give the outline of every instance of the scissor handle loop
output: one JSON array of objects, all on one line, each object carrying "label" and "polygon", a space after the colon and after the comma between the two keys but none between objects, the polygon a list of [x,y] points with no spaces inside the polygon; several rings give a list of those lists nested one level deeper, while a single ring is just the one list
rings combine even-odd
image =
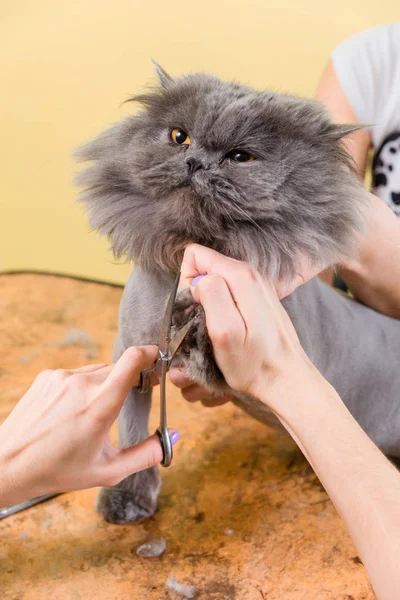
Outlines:
[{"label": "scissor handle loop", "polygon": [[173,451],[167,428],[158,427],[155,433],[158,435],[160,442],[163,454],[163,458],[160,464],[164,467],[170,466],[173,456]]},{"label": "scissor handle loop", "polygon": [[151,374],[156,368],[156,363],[145,369],[140,372],[140,377],[138,387],[137,385],[135,389],[140,393],[146,393],[150,390],[151,386],[151,377],[150,379]]}]

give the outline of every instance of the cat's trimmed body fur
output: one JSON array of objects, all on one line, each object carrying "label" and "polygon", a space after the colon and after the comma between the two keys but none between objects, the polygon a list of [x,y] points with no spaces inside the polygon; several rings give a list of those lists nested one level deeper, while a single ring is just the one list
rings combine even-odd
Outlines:
[{"label": "cat's trimmed body fur", "polygon": [[[349,160],[339,140],[352,129],[333,125],[322,107],[314,102],[255,90],[243,85],[223,82],[212,76],[195,75],[173,81],[161,70],[161,88],[139,98],[145,109],[113,127],[83,148],[80,157],[93,163],[78,178],[85,189],[82,196],[94,227],[110,237],[116,256],[125,254],[137,264],[126,286],[121,303],[119,329],[114,359],[130,345],[157,343],[161,317],[174,275],[178,269],[184,248],[190,241],[207,245],[227,255],[247,261],[266,275],[292,276],[302,255],[312,263],[333,264],[351,253],[366,194],[349,168]],[[399,360],[400,323],[342,296],[315,278],[283,301],[311,360],[334,386],[365,431],[387,453],[400,457]],[[153,468],[129,477],[116,487],[101,490],[97,509],[111,522],[125,522],[147,517],[155,511],[160,481],[157,469]],[[140,396],[132,389],[119,418],[120,444],[125,447],[145,439],[152,392]],[[197,345],[184,358],[193,377],[203,383],[212,373],[212,356],[200,361],[202,349]],[[259,401],[238,395],[235,402],[257,418],[271,425],[276,419]],[[231,158],[234,148],[256,157],[248,164],[238,164]],[[178,128],[187,132],[191,143],[181,147],[170,135]],[[188,168],[196,160],[196,170]]]},{"label": "cat's trimmed body fur", "polygon": [[[284,300],[284,305],[295,326],[302,345],[313,362],[338,392],[353,415],[376,444],[387,454],[400,457],[400,390],[399,355],[400,321],[384,316],[346,297],[315,278]],[[137,268],[133,272],[126,286],[120,308],[120,331],[115,348],[115,360],[130,345],[153,343],[158,339],[160,319],[171,285],[169,280]],[[121,523],[150,516],[156,508],[160,479],[156,467],[130,477],[116,487],[102,489],[97,504],[98,509],[108,521]],[[132,390],[127,399],[119,420],[120,444],[126,446],[136,443],[148,436],[147,423],[151,400],[151,393],[143,395]],[[269,410],[259,401],[236,393],[234,402],[255,418],[273,427],[280,424]]]}]

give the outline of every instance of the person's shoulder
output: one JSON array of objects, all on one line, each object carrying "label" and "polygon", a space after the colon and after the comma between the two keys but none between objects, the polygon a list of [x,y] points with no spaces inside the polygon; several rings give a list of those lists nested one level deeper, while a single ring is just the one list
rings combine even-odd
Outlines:
[{"label": "person's shoulder", "polygon": [[389,23],[373,27],[362,31],[355,34],[346,40],[360,43],[371,40],[375,40],[386,39],[389,37],[398,37],[400,32],[400,21],[393,23]]},{"label": "person's shoulder", "polygon": [[396,22],[377,26],[357,33],[339,43],[331,55],[346,55],[351,56],[360,52],[369,50],[377,52],[381,50],[385,52],[389,46],[394,50],[400,48],[400,22]]}]

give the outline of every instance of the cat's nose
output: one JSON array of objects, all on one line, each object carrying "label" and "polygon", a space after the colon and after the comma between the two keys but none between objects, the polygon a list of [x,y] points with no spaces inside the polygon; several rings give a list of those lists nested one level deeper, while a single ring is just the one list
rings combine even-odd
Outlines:
[{"label": "cat's nose", "polygon": [[203,162],[199,159],[193,157],[189,157],[185,161],[188,167],[189,172],[191,175],[193,174],[200,169],[204,168],[204,166]]}]

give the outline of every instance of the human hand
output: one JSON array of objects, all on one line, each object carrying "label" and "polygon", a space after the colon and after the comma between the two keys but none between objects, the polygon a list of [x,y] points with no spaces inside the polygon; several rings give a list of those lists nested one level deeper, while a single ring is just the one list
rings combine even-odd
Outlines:
[{"label": "human hand", "polygon": [[[314,369],[301,347],[297,335],[289,318],[282,306],[273,285],[252,269],[249,265],[227,257],[207,248],[193,244],[186,248],[181,270],[182,274],[181,285],[192,286],[192,293],[196,302],[201,303],[205,311],[208,331],[212,342],[216,361],[224,375],[229,386],[236,390],[262,399],[263,395],[262,390],[267,387],[271,391],[273,387],[292,382],[306,369],[308,373]],[[279,403],[274,404],[272,398],[269,400],[271,409],[279,413]],[[197,278],[196,286],[191,285],[194,278]]]},{"label": "human hand", "polygon": [[[129,348],[115,365],[91,365],[73,370],[45,371],[39,374],[35,381],[0,428],[0,506],[10,504],[46,493],[61,492],[103,485],[108,486],[114,485],[132,473],[151,467],[162,461],[162,450],[158,437],[153,435],[136,446],[124,449],[117,449],[111,445],[110,428],[118,416],[130,388],[138,384],[140,371],[153,363],[157,354],[157,348],[153,346]],[[170,432],[172,444],[180,438],[178,432]]]},{"label": "human hand", "polygon": [[[222,396],[214,396],[209,393],[207,389],[195,383],[180,370],[179,367],[172,367],[169,373],[170,379],[172,383],[182,390],[182,395],[187,401],[192,402],[200,401],[204,406],[209,407],[219,406],[232,400],[232,395],[226,394]],[[299,286],[304,284],[321,271],[322,267],[311,263],[304,258],[300,260],[298,267],[298,271],[293,279],[290,280],[282,278],[273,283],[277,296],[281,299],[291,294]]]},{"label": "human hand", "polygon": [[181,389],[182,395],[187,401],[192,403],[200,401],[203,406],[208,407],[213,407],[222,405],[228,402],[232,399],[232,395],[226,394],[219,396],[210,394],[207,389],[195,383],[181,371],[179,367],[172,367],[169,372],[169,376],[172,383]]}]

